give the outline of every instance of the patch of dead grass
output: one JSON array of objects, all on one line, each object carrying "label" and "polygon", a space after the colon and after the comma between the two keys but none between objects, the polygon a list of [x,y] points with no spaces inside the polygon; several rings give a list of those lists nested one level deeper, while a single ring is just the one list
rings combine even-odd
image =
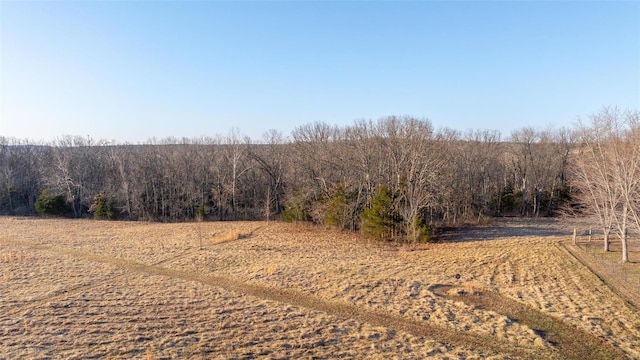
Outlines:
[{"label": "patch of dead grass", "polygon": [[[200,223],[208,246],[199,248],[192,224],[166,224],[0,218],[0,270],[11,277],[0,298],[0,358],[55,356],[69,358],[94,357],[141,358],[150,350],[159,358],[221,357],[226,358],[254,357],[291,358],[307,357],[428,358],[511,358],[516,354],[547,354],[552,347],[532,327],[513,321],[504,313],[468,304],[467,298],[492,292],[517,303],[526,305],[547,317],[558,319],[624,350],[629,357],[640,357],[640,317],[621,305],[622,301],[588,271],[557,248],[558,238],[519,237],[449,244],[430,244],[409,249],[362,240],[358,235],[289,224],[248,222]],[[248,294],[250,287],[301,294],[322,304],[348,304],[364,312],[356,317],[327,308],[323,311],[258,294]],[[451,284],[463,290],[459,299],[442,298],[428,289],[435,284]],[[247,287],[230,291],[208,282],[188,279],[230,279]],[[441,334],[419,336],[399,323],[442,330]],[[394,322],[384,323],[366,319],[364,314],[389,314]],[[501,345],[499,353],[481,348],[482,342]],[[440,340],[459,333],[455,347]],[[23,254],[22,262],[16,261],[18,252]],[[29,336],[23,336],[26,320]],[[4,262],[2,254],[11,254]]]},{"label": "patch of dead grass", "polygon": [[236,230],[231,230],[219,235],[214,237],[211,241],[212,244],[219,244],[231,241],[233,241],[247,237],[248,237],[248,235],[242,234],[240,231]]},{"label": "patch of dead grass", "polygon": [[629,257],[629,262],[624,263],[620,261],[621,254],[618,242],[611,246],[611,252],[604,252],[602,249],[602,241],[584,242],[579,242],[576,246],[566,240],[562,244],[571,254],[577,258],[587,266],[605,282],[637,309],[640,309],[640,252],[630,252]]},{"label": "patch of dead grass", "polygon": [[[501,296],[495,292],[466,287],[457,287],[445,285],[431,287],[435,293],[446,298],[463,302],[472,306],[506,315],[510,320],[526,325],[543,339],[535,344],[544,348],[546,343],[551,344],[563,359],[585,360],[590,359],[620,359],[625,357],[625,353],[589,333],[567,324],[560,320],[524,304]],[[497,333],[498,338],[502,337],[502,333]]]}]

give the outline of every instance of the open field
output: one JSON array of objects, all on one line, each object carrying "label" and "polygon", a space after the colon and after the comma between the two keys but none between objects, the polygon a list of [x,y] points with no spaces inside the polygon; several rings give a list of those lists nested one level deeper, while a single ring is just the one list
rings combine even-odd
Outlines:
[{"label": "open field", "polygon": [[640,314],[559,244],[571,238],[557,226],[518,224],[491,229],[477,229],[451,238],[461,241],[412,247],[395,247],[369,242],[353,234],[279,223],[243,222],[167,224],[0,218],[0,358],[197,358],[438,358],[442,359],[519,358],[640,358]]}]

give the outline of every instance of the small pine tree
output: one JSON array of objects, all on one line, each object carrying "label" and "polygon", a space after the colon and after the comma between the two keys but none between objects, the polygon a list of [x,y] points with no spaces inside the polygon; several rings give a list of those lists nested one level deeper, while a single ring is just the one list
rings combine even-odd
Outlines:
[{"label": "small pine tree", "polygon": [[205,217],[206,211],[205,213],[205,208],[204,203],[203,203],[199,205],[199,206],[196,213],[196,220],[199,221],[203,221]]},{"label": "small pine tree", "polygon": [[370,207],[363,210],[360,216],[362,223],[362,232],[366,235],[381,239],[392,238],[396,228],[400,221],[400,217],[395,210],[393,204],[393,197],[391,193],[385,185],[379,186],[375,197],[370,202]]},{"label": "small pine tree", "polygon": [[96,207],[94,213],[94,218],[99,219],[104,219],[106,216],[106,201],[103,196],[98,196]]},{"label": "small pine tree", "polygon": [[107,208],[106,215],[107,219],[111,220],[115,219],[116,215],[116,212],[112,203],[108,203],[110,204],[107,204]]}]

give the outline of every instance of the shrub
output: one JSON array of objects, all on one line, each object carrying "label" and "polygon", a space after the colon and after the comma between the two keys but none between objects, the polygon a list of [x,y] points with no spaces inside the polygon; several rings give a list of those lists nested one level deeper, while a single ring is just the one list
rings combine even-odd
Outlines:
[{"label": "shrub", "polygon": [[282,217],[283,221],[289,223],[301,221],[307,221],[307,216],[305,210],[297,204],[289,204],[291,205],[286,205],[282,212]]},{"label": "shrub", "polygon": [[302,196],[294,196],[287,201],[282,212],[282,221],[289,223],[301,221],[309,221],[310,217],[309,213],[308,206],[305,200]]},{"label": "shrub", "polygon": [[431,241],[432,228],[424,222],[423,218],[418,216],[413,219],[412,224],[414,236],[414,241],[425,243]]},{"label": "shrub", "polygon": [[68,212],[70,208],[65,199],[64,195],[53,195],[49,189],[45,189],[38,197],[35,203],[35,208],[38,213],[44,215],[52,215],[56,216],[63,215]]},{"label": "shrub", "polygon": [[94,196],[93,202],[88,211],[93,214],[94,218],[99,220],[106,219],[111,220],[115,218],[115,210],[112,201],[110,201],[101,194],[96,194],[98,195]]}]

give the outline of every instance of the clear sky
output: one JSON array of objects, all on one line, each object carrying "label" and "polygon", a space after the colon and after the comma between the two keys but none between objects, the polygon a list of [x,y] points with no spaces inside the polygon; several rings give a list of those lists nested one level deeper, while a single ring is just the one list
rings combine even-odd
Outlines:
[{"label": "clear sky", "polygon": [[607,105],[638,109],[640,105],[640,2],[535,1],[449,2],[229,2],[195,1],[0,1],[0,136],[49,141],[60,135],[78,135],[137,143],[153,137],[194,137],[228,133],[233,127],[257,140],[269,129],[281,130],[286,136],[297,126],[317,121],[341,125],[351,124],[355,119],[376,119],[389,115],[409,115],[429,118],[436,127],[496,129],[506,136],[514,129],[530,126],[540,129],[573,125],[578,116],[585,117]]}]

